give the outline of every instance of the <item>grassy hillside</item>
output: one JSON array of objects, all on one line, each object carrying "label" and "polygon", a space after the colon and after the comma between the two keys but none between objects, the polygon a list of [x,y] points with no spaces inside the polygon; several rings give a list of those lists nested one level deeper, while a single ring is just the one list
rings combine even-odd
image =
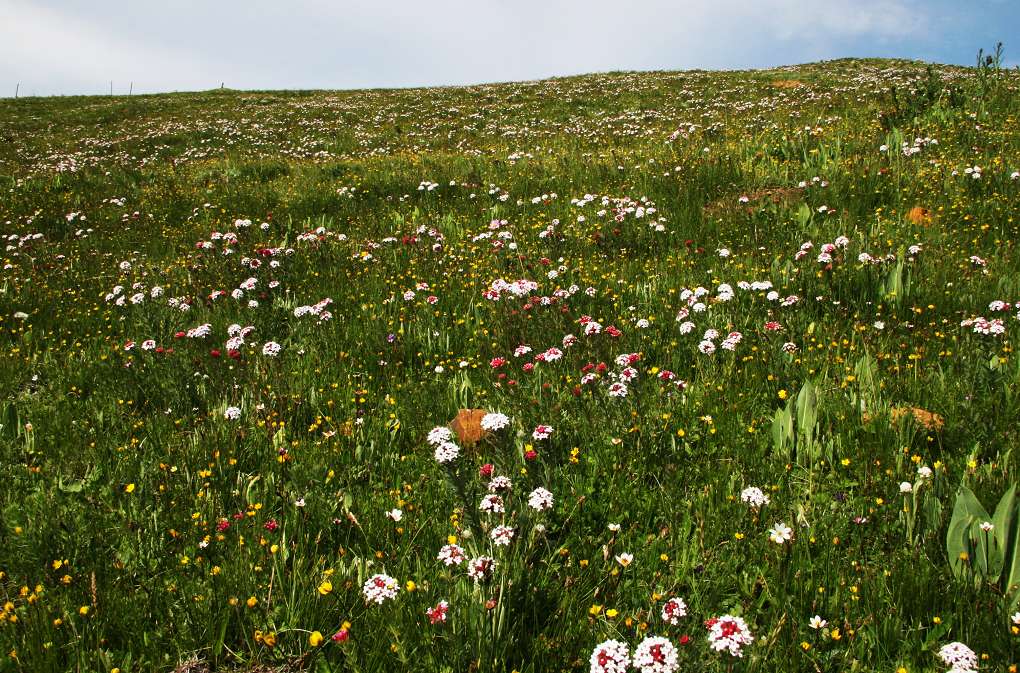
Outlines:
[{"label": "grassy hillside", "polygon": [[1020,201],[1020,73],[898,61],[846,60],[765,71],[622,73],[460,88],[334,92],[212,92],[150,96],[0,100],[0,234],[5,238],[0,296],[0,671],[610,671],[624,657],[651,671],[942,671],[949,643],[964,642],[975,654],[957,669],[1013,670],[1020,661],[1020,517],[1016,500],[1020,364],[1011,339],[1020,327],[1020,265],[1016,247]]}]

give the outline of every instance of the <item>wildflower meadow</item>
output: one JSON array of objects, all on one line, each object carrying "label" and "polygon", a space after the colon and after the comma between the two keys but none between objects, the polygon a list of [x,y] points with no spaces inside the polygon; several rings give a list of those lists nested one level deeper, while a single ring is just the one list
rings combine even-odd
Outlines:
[{"label": "wildflower meadow", "polygon": [[0,100],[0,557],[0,671],[125,673],[147,671],[728,672],[1011,671],[1020,665],[1020,362],[1012,338],[1020,332],[1020,73],[995,58],[970,68],[887,60],[842,60],[761,71],[617,73],[472,87],[336,92],[210,92],[161,95]]}]

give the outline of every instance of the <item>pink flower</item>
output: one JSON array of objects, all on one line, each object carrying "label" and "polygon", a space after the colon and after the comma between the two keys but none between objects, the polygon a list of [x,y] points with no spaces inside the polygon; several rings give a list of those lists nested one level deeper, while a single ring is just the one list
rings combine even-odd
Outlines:
[{"label": "pink flower", "polygon": [[449,608],[448,602],[441,599],[435,607],[431,607],[426,610],[426,614],[429,618],[431,624],[444,623],[447,619],[447,615]]}]

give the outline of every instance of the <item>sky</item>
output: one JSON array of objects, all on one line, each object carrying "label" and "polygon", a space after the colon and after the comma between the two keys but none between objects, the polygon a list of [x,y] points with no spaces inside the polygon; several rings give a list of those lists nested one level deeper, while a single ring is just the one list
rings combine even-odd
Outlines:
[{"label": "sky", "polygon": [[110,93],[140,93],[203,90],[221,86],[238,89],[337,89],[446,85],[523,80],[613,70],[739,69],[768,67],[844,57],[898,57],[972,66],[979,48],[992,49],[997,41],[1005,42],[1007,65],[1020,64],[1020,0],[373,0],[246,0],[0,0],[0,96],[59,95]]}]

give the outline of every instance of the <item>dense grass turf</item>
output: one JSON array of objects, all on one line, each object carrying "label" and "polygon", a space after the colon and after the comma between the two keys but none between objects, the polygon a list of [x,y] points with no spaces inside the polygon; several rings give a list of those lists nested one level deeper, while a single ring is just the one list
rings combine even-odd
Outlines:
[{"label": "dense grass turf", "polygon": [[[0,232],[7,240],[0,282],[0,670],[49,671],[251,670],[602,671],[626,652],[663,671],[713,671],[944,671],[939,649],[957,640],[974,650],[982,670],[1005,671],[1020,659],[1016,506],[998,500],[1017,480],[1020,267],[1016,251],[1020,194],[1020,77],[1016,72],[849,59],[768,71],[624,73],[462,88],[344,92],[234,92],[0,101]],[[462,414],[450,444],[439,430],[467,408],[491,413]]]}]

